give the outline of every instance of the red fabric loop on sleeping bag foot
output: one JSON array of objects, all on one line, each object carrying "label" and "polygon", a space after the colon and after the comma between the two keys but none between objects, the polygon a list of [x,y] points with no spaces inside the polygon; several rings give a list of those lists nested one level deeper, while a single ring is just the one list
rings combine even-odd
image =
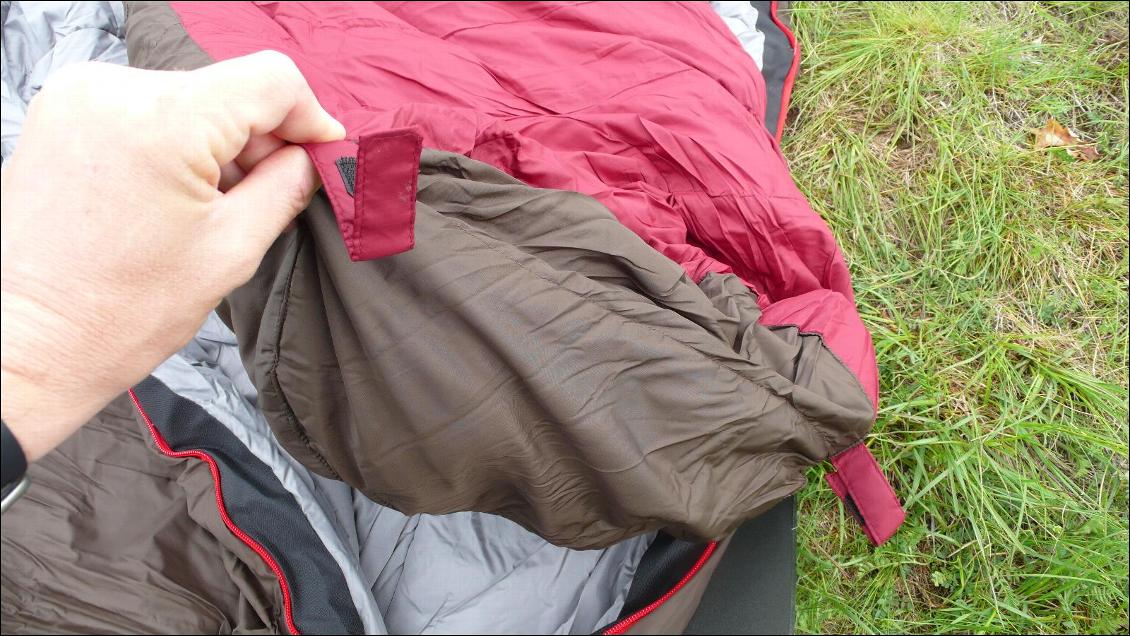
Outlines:
[{"label": "red fabric loop on sleeping bag foot", "polygon": [[905,519],[905,513],[889,482],[872,454],[865,444],[861,443],[833,457],[830,461],[837,471],[826,475],[826,479],[838,497],[851,507],[871,543],[877,546],[881,545],[891,538]]}]

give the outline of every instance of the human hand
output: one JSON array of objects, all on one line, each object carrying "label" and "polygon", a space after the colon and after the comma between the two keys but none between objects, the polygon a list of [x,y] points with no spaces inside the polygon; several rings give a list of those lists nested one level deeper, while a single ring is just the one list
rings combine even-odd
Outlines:
[{"label": "human hand", "polygon": [[186,343],[225,294],[250,278],[268,248],[321,184],[304,149],[284,144],[339,140],[346,130],[322,109],[295,65],[281,53],[262,52],[188,72],[147,71],[94,62],[71,66],[55,74],[31,103],[20,142],[0,178],[2,209],[0,276],[2,416],[31,461],[49,451],[117,395],[145,377],[159,363]]}]

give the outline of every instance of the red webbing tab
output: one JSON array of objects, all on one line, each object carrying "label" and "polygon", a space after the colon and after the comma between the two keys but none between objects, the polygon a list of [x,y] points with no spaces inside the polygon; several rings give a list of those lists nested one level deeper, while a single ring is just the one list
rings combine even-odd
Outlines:
[{"label": "red webbing tab", "polygon": [[[305,145],[322,178],[324,188],[330,200],[351,260],[362,261],[375,259],[406,251],[414,247],[415,202],[422,141],[420,135],[410,130],[393,130],[361,136],[357,145],[348,140],[335,142]],[[354,171],[347,175],[342,167],[352,164]]]},{"label": "red webbing tab", "polygon": [[826,479],[838,497],[853,508],[869,540],[878,547],[892,537],[905,519],[905,512],[885,475],[867,446],[861,443],[831,458],[831,462],[837,471],[826,474]]}]

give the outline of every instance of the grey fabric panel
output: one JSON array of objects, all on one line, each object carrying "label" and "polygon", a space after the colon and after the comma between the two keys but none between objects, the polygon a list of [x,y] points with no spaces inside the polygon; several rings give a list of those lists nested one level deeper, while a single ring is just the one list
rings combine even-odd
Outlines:
[{"label": "grey fabric panel", "polygon": [[[353,509],[353,501],[354,493],[353,489],[343,482],[322,477],[309,471],[309,475],[313,481],[320,500],[327,504],[327,513],[331,515],[335,522],[335,528],[340,528],[344,534],[343,539],[346,543],[351,554],[355,556],[359,561],[362,551]],[[364,570],[362,565],[362,575]]]},{"label": "grey fabric panel", "polygon": [[765,43],[765,36],[757,27],[759,13],[757,8],[751,3],[746,0],[711,0],[710,5],[739,41],[744,49],[753,59],[758,68],[762,69]]},{"label": "grey fabric panel", "polygon": [[4,2],[0,83],[0,147],[4,162],[12,154],[21,130],[29,102],[40,89],[48,76],[60,68],[75,63],[94,60],[122,64],[126,63],[126,48],[124,42],[124,10],[121,2]]},{"label": "grey fabric panel", "polygon": [[231,382],[238,395],[244,399],[250,406],[255,407],[257,399],[257,392],[245,370],[238,354],[238,348],[234,335],[214,311],[191,341],[177,354],[195,365],[215,368]]},{"label": "grey fabric panel", "polygon": [[580,551],[553,546],[509,520],[490,514],[465,512],[439,516],[419,515],[408,517],[356,494],[355,506],[362,547],[361,563],[391,633],[475,633],[485,631],[506,634],[588,634],[618,614],[636,565],[653,536],[639,536],[604,550]]}]

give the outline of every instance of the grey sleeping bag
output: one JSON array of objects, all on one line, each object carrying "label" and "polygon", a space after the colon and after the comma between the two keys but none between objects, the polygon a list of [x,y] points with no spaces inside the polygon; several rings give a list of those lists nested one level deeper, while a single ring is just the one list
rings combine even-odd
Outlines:
[{"label": "grey sleeping bag", "polygon": [[0,74],[0,133],[2,156],[5,162],[15,147],[31,98],[39,91],[47,77],[59,69],[70,64],[92,60],[120,64],[127,62],[124,38],[124,12],[121,2],[15,2],[4,0],[0,6],[3,27]]}]

